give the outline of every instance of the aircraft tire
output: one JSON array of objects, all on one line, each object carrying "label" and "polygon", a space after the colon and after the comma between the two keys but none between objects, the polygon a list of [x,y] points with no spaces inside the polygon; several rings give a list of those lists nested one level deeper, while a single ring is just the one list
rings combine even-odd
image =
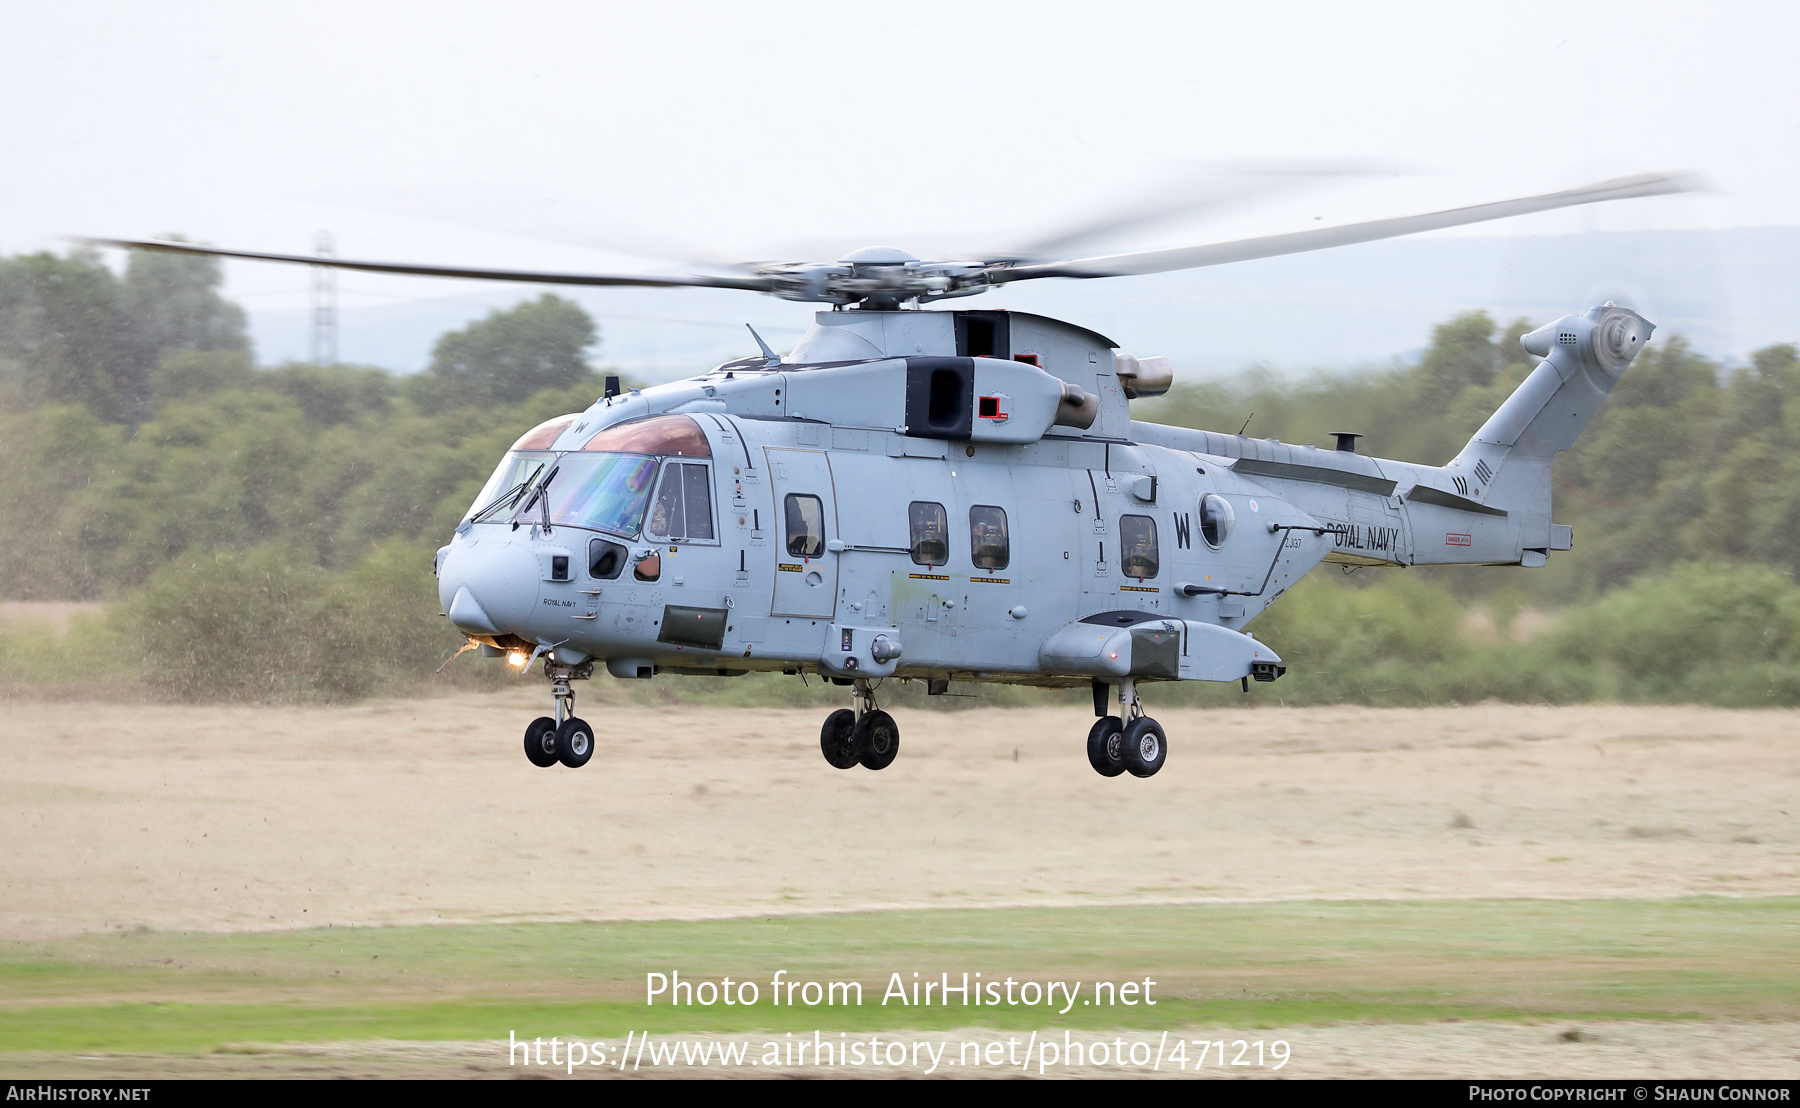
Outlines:
[{"label": "aircraft tire", "polygon": [[1136,718],[1125,726],[1120,743],[1122,760],[1126,769],[1133,775],[1140,778],[1153,777],[1162,767],[1167,755],[1167,742],[1162,726],[1148,716]]},{"label": "aircraft tire", "polygon": [[822,753],[829,764],[838,769],[850,769],[859,764],[862,755],[855,712],[849,709],[839,709],[829,715],[822,726],[820,742]]},{"label": "aircraft tire", "polygon": [[587,763],[593,754],[595,745],[594,732],[587,722],[576,717],[570,717],[556,730],[555,745],[558,760],[570,768],[579,768]]},{"label": "aircraft tire", "polygon": [[1096,721],[1090,731],[1087,741],[1087,753],[1091,765],[1102,777],[1115,777],[1122,773],[1126,768],[1121,756],[1121,722],[1117,716],[1106,716]]},{"label": "aircraft tire", "polygon": [[543,769],[558,763],[555,741],[556,722],[552,717],[538,717],[529,724],[524,733],[524,752],[533,765]]},{"label": "aircraft tire", "polygon": [[871,770],[881,770],[891,764],[897,755],[899,744],[898,726],[890,715],[884,711],[877,710],[866,713],[855,725],[861,751],[860,764]]}]

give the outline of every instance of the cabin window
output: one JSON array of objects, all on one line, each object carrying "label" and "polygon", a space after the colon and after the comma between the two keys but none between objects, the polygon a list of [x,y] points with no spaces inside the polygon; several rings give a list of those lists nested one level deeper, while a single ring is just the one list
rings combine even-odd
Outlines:
[{"label": "cabin window", "polygon": [[909,504],[909,521],[911,558],[914,563],[927,566],[945,565],[948,560],[947,512],[942,504],[916,501]]},{"label": "cabin window", "polygon": [[1220,548],[1230,535],[1235,519],[1235,514],[1229,502],[1217,494],[1207,494],[1200,499],[1198,512],[1201,535],[1205,542],[1214,549]]},{"label": "cabin window", "polygon": [[992,571],[1008,568],[1009,560],[1009,538],[1006,514],[1001,507],[976,505],[970,508],[971,559],[975,567]]},{"label": "cabin window", "polygon": [[665,466],[658,492],[650,512],[648,529],[652,534],[671,539],[711,541],[714,535],[708,474],[705,465],[681,463],[672,463]]},{"label": "cabin window", "polygon": [[589,573],[592,578],[606,580],[617,579],[626,561],[627,551],[623,545],[601,539],[591,539],[589,551]]},{"label": "cabin window", "polygon": [[1149,516],[1125,515],[1120,520],[1121,567],[1124,575],[1142,580],[1155,577],[1159,570],[1159,554],[1155,520]]},{"label": "cabin window", "polygon": [[787,535],[787,550],[790,555],[800,557],[818,557],[824,550],[824,518],[822,502],[816,495],[788,494],[785,498],[785,508]]}]

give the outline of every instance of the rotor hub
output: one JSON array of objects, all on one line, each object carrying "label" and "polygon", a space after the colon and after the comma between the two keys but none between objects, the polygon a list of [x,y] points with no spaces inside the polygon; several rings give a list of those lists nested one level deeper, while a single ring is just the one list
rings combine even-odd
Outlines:
[{"label": "rotor hub", "polygon": [[889,246],[868,246],[844,254],[835,264],[809,263],[779,263],[760,268],[756,273],[773,281],[775,294],[790,300],[826,302],[842,305],[863,304],[875,308],[892,308],[910,300],[928,302],[948,297],[970,295],[987,289],[989,263],[926,261],[900,248]]},{"label": "rotor hub", "polygon": [[853,267],[868,266],[902,266],[920,262],[919,258],[897,247],[885,246],[869,246],[852,251],[838,259],[839,265],[849,265]]}]

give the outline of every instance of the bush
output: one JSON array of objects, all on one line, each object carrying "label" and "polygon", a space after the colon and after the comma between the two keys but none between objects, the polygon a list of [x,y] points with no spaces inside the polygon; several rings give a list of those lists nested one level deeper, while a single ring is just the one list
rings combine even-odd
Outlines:
[{"label": "bush", "polygon": [[349,607],[326,573],[278,544],[243,552],[181,557],[158,570],[126,606],[126,630],[149,685],[179,699],[276,701],[353,699],[370,693],[377,680],[359,651]]},{"label": "bush", "polygon": [[1585,607],[1544,649],[1576,661],[1604,667],[1615,674],[1621,697],[1634,700],[1707,702],[1738,706],[1800,703],[1800,591],[1789,574],[1768,566],[1703,564],[1682,565],[1665,574],[1644,578]]},{"label": "bush", "polygon": [[75,614],[67,631],[59,634],[46,623],[19,618],[0,623],[0,685],[115,685],[137,681],[138,671],[127,643],[108,612]]}]

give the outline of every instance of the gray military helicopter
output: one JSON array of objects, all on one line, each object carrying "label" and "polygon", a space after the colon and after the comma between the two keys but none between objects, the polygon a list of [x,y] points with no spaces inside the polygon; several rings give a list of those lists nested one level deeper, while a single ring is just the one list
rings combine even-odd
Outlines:
[{"label": "gray military helicopter", "polygon": [[541,660],[556,710],[525,728],[524,751],[534,765],[584,766],[599,736],[574,710],[574,685],[601,664],[616,678],[647,679],[660,672],[732,676],[759,670],[818,675],[850,689],[852,704],[825,719],[820,748],[832,767],[885,769],[899,752],[899,729],[875,698],[885,679],[923,680],[935,696],[956,680],[1092,688],[1096,721],[1087,737],[1088,760],[1100,775],[1151,777],[1165,764],[1168,738],[1141,702],[1140,686],[1161,681],[1274,682],[1286,666],[1247,626],[1321,561],[1358,566],[1464,564],[1542,567],[1551,552],[1572,549],[1572,529],[1551,522],[1551,459],[1569,447],[1654,330],[1639,314],[1611,303],[1554,321],[1522,339],[1540,364],[1445,467],[1359,455],[1353,433],[1337,433],[1335,450],[1132,420],[1128,401],[1165,394],[1174,376],[1168,359],[1124,354],[1113,340],[1076,325],[1018,311],[926,310],[925,305],[1024,280],[1156,273],[1332,247],[1582,204],[1686,191],[1687,176],[1643,175],[1550,194],[1407,217],[1194,247],[1057,261],[1012,257],[926,262],[893,247],[862,248],[833,263],[770,263],[737,274],[656,277],[494,270],[255,253],[158,240],[91,240],[98,245],[397,273],[573,285],[734,288],[831,305],[785,358],[755,337],[761,352],[678,382],[622,392],[615,377],[591,407],[530,429],[514,443],[434,563],[444,612],[474,647],[523,673]]}]

